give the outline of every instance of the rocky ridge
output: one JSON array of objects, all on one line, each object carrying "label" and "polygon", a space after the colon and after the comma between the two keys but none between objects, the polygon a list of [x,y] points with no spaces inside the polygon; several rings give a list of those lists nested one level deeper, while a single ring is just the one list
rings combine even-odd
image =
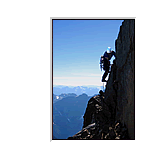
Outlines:
[{"label": "rocky ridge", "polygon": [[135,19],[130,20],[124,20],[121,26],[119,32],[118,37],[115,42],[116,58],[113,62],[109,76],[108,83],[107,81],[105,92],[101,90],[98,95],[91,98],[88,102],[87,107],[85,113],[83,117],[84,118],[83,129],[73,136],[67,139],[130,139],[134,140],[135,138],[135,77]]}]

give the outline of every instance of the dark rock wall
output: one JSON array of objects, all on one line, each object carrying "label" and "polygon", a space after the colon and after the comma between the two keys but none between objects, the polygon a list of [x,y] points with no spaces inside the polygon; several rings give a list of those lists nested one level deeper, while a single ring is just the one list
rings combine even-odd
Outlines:
[{"label": "dark rock wall", "polygon": [[102,128],[103,126],[111,123],[111,114],[109,106],[105,103],[104,98],[104,94],[102,93],[99,95],[95,96],[90,99],[87,106],[86,111],[83,117],[84,118],[83,127],[84,128],[89,125],[93,123],[95,123],[101,127]]},{"label": "dark rock wall", "polygon": [[129,132],[130,139],[135,139],[135,61],[135,20],[124,20],[121,26],[120,27],[120,31],[117,39],[115,43],[116,57],[116,59],[114,63],[111,68],[112,70],[109,76],[109,80],[108,80],[105,92],[105,100],[112,108],[112,112],[115,117],[115,120],[119,120],[124,124],[125,124],[128,129],[128,134]]}]

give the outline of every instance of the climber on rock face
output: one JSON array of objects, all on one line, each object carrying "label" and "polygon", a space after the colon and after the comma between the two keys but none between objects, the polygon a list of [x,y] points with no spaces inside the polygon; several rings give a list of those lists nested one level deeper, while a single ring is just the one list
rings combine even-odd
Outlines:
[{"label": "climber on rock face", "polygon": [[101,55],[100,63],[101,69],[103,66],[103,70],[105,70],[105,71],[102,77],[102,82],[107,82],[105,79],[107,76],[109,72],[110,63],[110,59],[111,59],[113,55],[115,58],[115,52],[110,48],[112,47],[108,47],[107,50],[107,52],[106,50],[102,56]]}]

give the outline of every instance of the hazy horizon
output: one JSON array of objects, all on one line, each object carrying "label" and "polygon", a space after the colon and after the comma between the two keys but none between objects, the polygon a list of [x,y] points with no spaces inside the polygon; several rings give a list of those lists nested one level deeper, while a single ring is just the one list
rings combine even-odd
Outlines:
[{"label": "hazy horizon", "polygon": [[64,86],[69,87],[99,87],[103,86],[103,84],[101,85],[53,85],[53,87],[66,87]]},{"label": "hazy horizon", "polygon": [[92,96],[96,94],[99,94],[99,91],[102,90],[103,90],[103,86],[70,86],[60,85],[56,85],[54,86],[53,87],[53,94],[58,95],[65,93],[65,94],[68,93],[74,93],[78,95],[80,95],[84,93],[90,96]]}]

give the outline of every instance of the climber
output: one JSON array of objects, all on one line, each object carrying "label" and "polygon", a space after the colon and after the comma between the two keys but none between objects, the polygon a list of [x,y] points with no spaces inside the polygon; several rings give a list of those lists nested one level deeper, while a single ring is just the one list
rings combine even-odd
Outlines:
[{"label": "climber", "polygon": [[112,56],[116,57],[115,54],[115,52],[110,48],[112,47],[108,47],[107,50],[108,51],[105,51],[103,55],[101,57],[100,62],[100,66],[102,70],[102,66],[105,71],[102,77],[102,82],[107,82],[105,79],[107,76],[109,72],[110,62],[110,58],[111,60]]}]

